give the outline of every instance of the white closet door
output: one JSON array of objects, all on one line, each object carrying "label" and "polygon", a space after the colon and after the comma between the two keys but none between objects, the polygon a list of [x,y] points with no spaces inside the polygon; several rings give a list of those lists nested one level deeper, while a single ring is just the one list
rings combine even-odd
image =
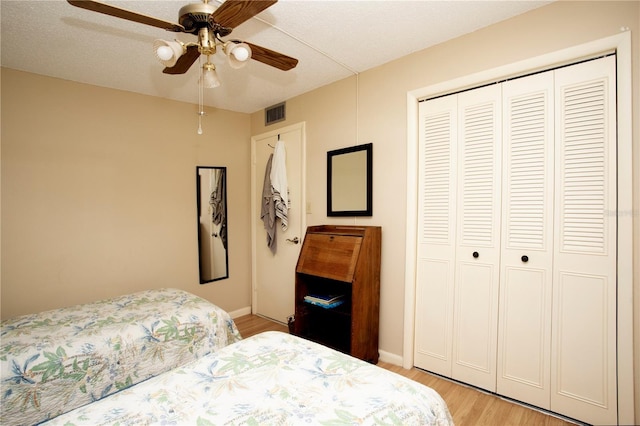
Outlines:
[{"label": "white closet door", "polygon": [[414,362],[416,366],[446,376],[451,377],[452,330],[455,260],[455,234],[457,170],[456,166],[457,126],[457,95],[445,97],[420,103],[419,111],[419,177],[418,189],[420,196],[418,207],[417,287],[416,292]]},{"label": "white closet door", "polygon": [[552,331],[551,409],[574,418],[597,424],[617,424],[616,365],[616,106],[615,57],[608,57],[556,70],[556,188],[556,225],[554,249],[554,277]]},{"label": "white closet door", "polygon": [[554,162],[553,71],[543,73],[503,83],[504,132],[503,137],[503,188],[502,241],[498,352],[497,393],[547,409],[550,405],[550,364],[553,233],[553,171]]},{"label": "white closet door", "polygon": [[496,362],[500,242],[501,142],[501,107],[500,84],[485,87],[458,94],[458,165],[457,230],[454,314],[452,378],[492,391],[496,389]]}]

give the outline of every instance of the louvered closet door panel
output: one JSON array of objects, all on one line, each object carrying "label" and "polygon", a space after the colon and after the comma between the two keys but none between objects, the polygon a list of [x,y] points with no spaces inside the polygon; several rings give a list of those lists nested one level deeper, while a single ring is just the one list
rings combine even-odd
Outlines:
[{"label": "louvered closet door panel", "polygon": [[498,350],[497,393],[544,408],[549,410],[552,272],[553,240],[553,140],[554,136],[553,97],[553,71],[543,73],[503,83],[503,187],[502,242]]},{"label": "louvered closet door panel", "polygon": [[554,277],[552,331],[551,409],[589,423],[604,424],[615,424],[617,419],[616,366],[616,143],[615,57],[608,57],[562,69],[556,71],[556,112],[558,119],[556,126],[556,234],[554,246]]},{"label": "louvered closet door panel", "polygon": [[501,130],[501,98],[498,84],[458,94],[458,175],[456,255],[452,378],[492,391],[496,389],[496,363],[498,296],[500,244]]},{"label": "louvered closet door panel", "polygon": [[443,98],[422,102],[419,108],[419,179],[417,271],[414,360],[415,366],[447,376],[451,376],[452,331],[453,311],[455,244],[456,191],[457,171],[456,167],[457,95],[452,95]]}]

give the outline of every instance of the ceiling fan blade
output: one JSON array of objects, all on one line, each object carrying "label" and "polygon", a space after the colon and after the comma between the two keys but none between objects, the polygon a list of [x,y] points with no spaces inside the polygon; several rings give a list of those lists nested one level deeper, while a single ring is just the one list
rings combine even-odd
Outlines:
[{"label": "ceiling fan blade", "polygon": [[187,46],[187,51],[177,60],[176,64],[172,67],[166,67],[163,71],[163,73],[168,74],[184,74],[200,56],[200,53],[197,46],[193,45]]},{"label": "ceiling fan blade", "polygon": [[213,20],[221,26],[230,28],[234,28],[266,9],[277,2],[277,0],[227,0],[213,12],[212,16]]},{"label": "ceiling fan blade", "polygon": [[181,25],[151,17],[127,10],[91,0],[67,0],[71,5],[88,10],[127,20],[152,26],[175,32],[184,32],[185,28]]},{"label": "ceiling fan blade", "polygon": [[285,71],[295,68],[298,63],[298,59],[280,53],[251,43],[246,42],[250,47],[252,51],[251,59],[255,60],[279,69]]}]

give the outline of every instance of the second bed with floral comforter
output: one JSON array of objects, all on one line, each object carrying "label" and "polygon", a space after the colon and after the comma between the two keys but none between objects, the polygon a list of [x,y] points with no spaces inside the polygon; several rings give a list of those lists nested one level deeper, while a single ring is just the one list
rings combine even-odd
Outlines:
[{"label": "second bed with floral comforter", "polygon": [[185,291],[174,289],[155,289],[82,305],[18,317],[2,322],[0,334],[1,340],[0,352],[1,408],[0,425],[28,425],[38,423],[99,399],[164,372],[186,364],[241,339],[235,324],[227,312],[206,300]]},{"label": "second bed with floral comforter", "polygon": [[46,425],[139,425],[146,424],[195,425],[371,425],[375,424],[396,425],[451,425],[452,420],[446,404],[434,390],[400,375],[315,343],[280,332],[266,332],[242,340],[180,368],[158,376],[97,402],[65,414],[51,421]]}]

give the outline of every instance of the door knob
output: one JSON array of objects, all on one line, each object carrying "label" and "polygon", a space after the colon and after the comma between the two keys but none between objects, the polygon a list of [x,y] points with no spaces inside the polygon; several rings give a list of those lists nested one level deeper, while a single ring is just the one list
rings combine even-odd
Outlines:
[{"label": "door knob", "polygon": [[478,258],[479,257],[479,253],[476,251],[474,251],[472,255],[474,258]]},{"label": "door knob", "polygon": [[297,237],[292,238],[294,239],[286,239],[286,241],[291,242],[295,244],[298,244],[299,242],[299,238]]}]

